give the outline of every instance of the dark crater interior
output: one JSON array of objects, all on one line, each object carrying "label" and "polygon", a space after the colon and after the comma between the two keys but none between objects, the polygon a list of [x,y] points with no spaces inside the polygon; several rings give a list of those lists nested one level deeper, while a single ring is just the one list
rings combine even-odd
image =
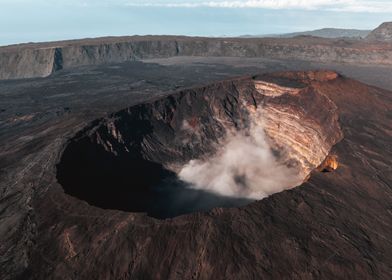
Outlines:
[{"label": "dark crater interior", "polygon": [[[136,106],[119,112],[106,119],[97,121],[74,137],[67,146],[57,167],[57,178],[67,194],[74,196],[98,207],[133,212],[145,212],[150,216],[158,218],[167,218],[193,212],[208,210],[215,207],[228,207],[244,205],[252,201],[248,199],[228,197],[201,190],[189,188],[186,183],[178,179],[177,174],[168,166],[184,164],[191,159],[212,153],[225,132],[225,126],[215,118],[219,115],[233,127],[239,129],[246,121],[246,110],[238,105],[239,95],[234,84],[230,83],[228,85],[220,84],[205,88],[180,92],[157,101]],[[190,127],[184,128],[184,121]]]},{"label": "dark crater interior", "polygon": [[158,218],[168,218],[188,213],[206,210],[216,207],[240,206],[249,203],[249,199],[226,197],[200,190],[189,188],[185,183],[178,179],[176,173],[166,169],[160,164],[144,159],[140,156],[131,157],[126,154],[117,156],[107,152],[98,145],[92,145],[85,140],[75,142],[69,145],[58,167],[58,180],[62,185],[66,193],[86,201],[90,204],[106,209],[116,209],[131,212],[145,212],[150,216]]}]

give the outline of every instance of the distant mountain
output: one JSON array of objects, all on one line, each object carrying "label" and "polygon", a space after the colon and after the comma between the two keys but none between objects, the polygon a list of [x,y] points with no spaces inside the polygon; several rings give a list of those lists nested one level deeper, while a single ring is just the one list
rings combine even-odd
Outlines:
[{"label": "distant mountain", "polygon": [[325,28],[316,30],[300,32],[281,34],[256,35],[246,35],[241,37],[245,38],[266,37],[290,38],[298,36],[310,36],[326,38],[340,38],[344,37],[349,38],[364,38],[372,31],[370,30],[345,29],[331,28]]},{"label": "distant mountain", "polygon": [[377,41],[392,42],[392,22],[385,22],[371,32],[366,38],[366,40],[373,41]]}]

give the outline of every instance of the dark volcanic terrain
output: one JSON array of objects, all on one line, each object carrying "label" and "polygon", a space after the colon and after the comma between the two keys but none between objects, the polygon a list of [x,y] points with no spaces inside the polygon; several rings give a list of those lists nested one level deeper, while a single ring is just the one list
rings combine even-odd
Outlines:
[{"label": "dark volcanic terrain", "polygon": [[[157,55],[154,50],[161,51],[174,40],[165,38],[163,43],[139,42],[139,53],[148,48],[147,54],[133,61],[122,62],[130,57],[112,60],[113,44],[120,49],[131,43],[106,38],[100,46],[97,40],[91,40],[95,56],[74,55],[82,43],[56,43],[7,47],[0,50],[2,79],[51,75],[49,77],[0,81],[0,268],[2,279],[392,279],[392,190],[391,186],[392,146],[392,94],[390,44],[326,40],[321,46],[310,43],[301,57],[282,48],[285,57],[242,55],[243,49],[232,43],[230,52],[222,52],[223,40],[210,39],[206,45],[219,44],[215,52],[195,53],[185,47],[196,39],[177,38],[183,56],[167,54]],[[279,187],[256,200],[251,196],[233,196],[189,187],[182,181],[181,170],[192,160],[211,161],[225,145],[228,134],[252,135],[253,126],[261,128],[275,159],[297,172],[299,183]],[[335,46],[340,43],[353,45],[359,50],[353,60]],[[315,39],[277,41],[278,45],[285,44],[294,49]],[[239,176],[238,184],[248,189],[247,176]],[[88,65],[70,60],[89,57]],[[320,52],[327,52],[323,58],[311,59]],[[256,48],[250,41],[235,41]],[[336,51],[336,59],[331,59],[331,49]]]}]

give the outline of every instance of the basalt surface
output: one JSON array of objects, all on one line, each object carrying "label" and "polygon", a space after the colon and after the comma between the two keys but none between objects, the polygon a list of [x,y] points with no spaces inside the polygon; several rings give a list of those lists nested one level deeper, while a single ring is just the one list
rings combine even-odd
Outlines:
[{"label": "basalt surface", "polygon": [[[392,272],[392,244],[389,238],[392,234],[391,122],[392,92],[363,84],[330,71],[276,73],[225,80],[191,88],[157,95],[153,98],[91,122],[85,122],[86,117],[63,108],[44,116],[26,115],[6,122],[7,132],[1,139],[8,139],[26,126],[32,136],[21,136],[2,148],[1,174],[3,183],[1,201],[1,269],[7,279],[252,279],[390,279]],[[145,190],[161,179],[176,175],[181,164],[195,158],[209,158],[218,152],[221,141],[230,132],[248,131],[251,123],[259,120],[271,148],[283,163],[296,167],[301,175],[301,183],[257,201],[234,201],[208,196],[214,203],[203,209],[182,209],[159,215],[164,208],[153,209],[146,207]],[[34,127],[27,126],[34,119]]]}]

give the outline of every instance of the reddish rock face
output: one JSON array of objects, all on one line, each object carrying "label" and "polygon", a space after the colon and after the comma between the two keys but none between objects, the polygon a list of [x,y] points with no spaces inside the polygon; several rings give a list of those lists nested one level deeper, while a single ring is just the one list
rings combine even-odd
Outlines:
[{"label": "reddish rock face", "polygon": [[[20,278],[45,279],[311,279],[391,279],[392,246],[388,237],[392,236],[391,215],[392,196],[390,186],[391,182],[390,113],[392,109],[392,92],[368,86],[333,73],[334,72],[288,72],[225,81],[202,87],[181,91],[156,100],[123,110],[89,124],[66,143],[55,167],[50,160],[45,173],[45,187],[40,188],[31,199],[30,227],[21,230],[30,232],[29,242],[18,243],[18,252],[26,252],[26,268]],[[134,180],[141,184],[132,185],[143,199],[143,189],[164,178],[170,179],[186,161],[197,158],[211,158],[218,152],[221,141],[231,131],[247,131],[260,118],[270,146],[283,163],[297,167],[303,173],[301,185],[254,202],[241,201],[241,207],[217,208],[203,212],[195,212],[168,219],[156,219],[145,214],[116,210],[112,203],[98,205],[114,191],[118,193],[117,201],[127,205],[127,198],[121,199],[123,188],[116,189],[111,179],[118,183]],[[107,192],[101,192],[97,186],[108,186]],[[322,172],[325,166],[333,172]],[[74,186],[73,193],[67,186]]]},{"label": "reddish rock face", "polygon": [[339,166],[338,159],[336,155],[328,155],[321,165],[318,168],[319,171],[324,172],[331,172],[335,171],[338,167]]}]

